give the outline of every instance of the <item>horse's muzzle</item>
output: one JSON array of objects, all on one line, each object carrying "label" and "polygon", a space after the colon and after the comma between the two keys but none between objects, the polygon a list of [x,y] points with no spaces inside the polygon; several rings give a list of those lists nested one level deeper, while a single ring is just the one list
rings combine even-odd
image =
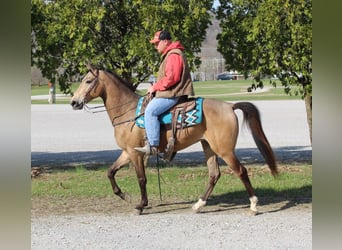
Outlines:
[{"label": "horse's muzzle", "polygon": [[72,106],[74,110],[79,110],[83,108],[84,104],[83,100],[82,102],[75,100],[71,100],[71,101],[70,105]]}]

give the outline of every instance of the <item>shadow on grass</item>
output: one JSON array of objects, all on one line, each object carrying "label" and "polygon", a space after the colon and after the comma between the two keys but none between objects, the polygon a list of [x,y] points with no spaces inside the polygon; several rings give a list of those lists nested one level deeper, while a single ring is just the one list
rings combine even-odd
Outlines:
[{"label": "shadow on grass", "polygon": [[[308,185],[300,188],[295,188],[284,191],[277,192],[277,191],[270,189],[257,189],[255,190],[259,200],[258,204],[259,210],[258,215],[265,213],[273,213],[305,205],[312,205],[312,185]],[[205,207],[201,211],[202,214],[210,213],[229,212],[242,209],[249,211],[249,200],[246,191],[238,191],[217,195],[210,196]],[[151,206],[146,209],[144,213],[151,214],[178,212],[184,210],[192,211],[190,207],[198,201],[196,199],[191,201],[186,201],[178,202],[180,201],[170,202],[166,201],[154,206],[152,210]],[[260,207],[265,207],[264,212],[260,211]]]},{"label": "shadow on grass", "polygon": [[[312,185],[309,185],[298,188],[294,188],[284,191],[276,191],[272,189],[255,189],[256,194],[258,197],[258,205],[261,206],[269,205],[274,203],[281,204],[280,206],[274,207],[270,210],[268,210],[269,213],[284,210],[301,205],[310,204],[312,203]],[[213,210],[208,212],[217,212],[220,210],[230,209],[236,207],[244,206],[245,208],[249,208],[249,201],[247,197],[247,193],[244,191],[238,191],[238,192],[222,194],[223,195],[214,195],[209,198],[207,202],[207,206],[217,206],[219,207],[218,211]]]}]

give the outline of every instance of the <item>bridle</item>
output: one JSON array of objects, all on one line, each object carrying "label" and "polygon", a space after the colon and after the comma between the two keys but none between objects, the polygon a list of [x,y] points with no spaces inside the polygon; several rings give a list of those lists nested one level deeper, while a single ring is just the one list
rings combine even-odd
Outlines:
[{"label": "bridle", "polygon": [[[83,106],[83,109],[87,112],[95,114],[96,113],[107,112],[111,110],[117,109],[130,104],[134,101],[129,101],[127,102],[108,109],[103,105],[96,106],[92,107],[89,107],[86,103],[86,98],[90,93],[97,85],[99,79],[99,75],[98,72],[94,73],[91,69],[90,71],[94,77],[92,80],[87,80],[86,82],[87,84],[91,84],[85,95]],[[135,117],[124,121],[115,123],[115,119],[122,117],[130,111],[134,110],[136,108],[135,106],[130,109],[119,115],[113,117],[111,120],[113,127],[130,122],[136,121],[139,117],[140,117],[145,114],[143,113],[142,113]],[[102,108],[102,110],[96,110],[99,109]],[[143,95],[146,96],[147,94]]]},{"label": "bridle", "polygon": [[86,105],[86,101],[87,97],[90,93],[95,87],[97,85],[99,76],[98,71],[96,75],[91,69],[90,71],[94,77],[92,80],[87,80],[86,83],[89,84],[90,84],[90,86],[85,95],[84,101],[83,101],[84,103],[82,104]]}]

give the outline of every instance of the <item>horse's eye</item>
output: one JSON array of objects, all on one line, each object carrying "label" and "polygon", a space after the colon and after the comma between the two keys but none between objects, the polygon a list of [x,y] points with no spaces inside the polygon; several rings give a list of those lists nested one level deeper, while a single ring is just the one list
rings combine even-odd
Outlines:
[{"label": "horse's eye", "polygon": [[91,80],[87,80],[86,83],[89,84],[93,81]]}]

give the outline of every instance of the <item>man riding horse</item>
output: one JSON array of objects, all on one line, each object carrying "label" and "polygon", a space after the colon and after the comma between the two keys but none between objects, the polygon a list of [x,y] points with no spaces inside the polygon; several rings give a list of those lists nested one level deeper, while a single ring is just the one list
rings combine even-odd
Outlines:
[{"label": "man riding horse", "polygon": [[184,54],[184,46],[178,41],[173,42],[170,33],[164,30],[155,33],[154,37],[150,42],[161,55],[161,60],[157,80],[147,91],[149,97],[153,98],[148,104],[145,111],[145,127],[147,139],[144,147],[137,147],[134,149],[147,155],[157,155],[160,138],[160,124],[158,117],[176,104],[182,96],[194,96],[194,91],[188,63]]}]

